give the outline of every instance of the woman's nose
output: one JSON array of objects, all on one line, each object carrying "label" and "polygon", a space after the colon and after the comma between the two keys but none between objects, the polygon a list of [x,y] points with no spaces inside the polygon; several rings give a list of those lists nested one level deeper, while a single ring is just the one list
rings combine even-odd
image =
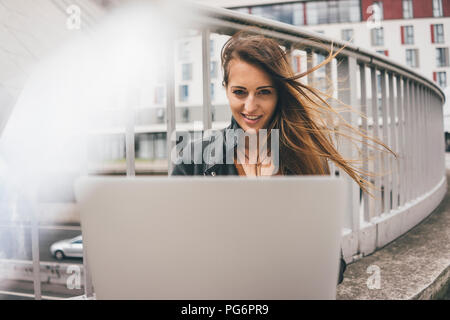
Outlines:
[{"label": "woman's nose", "polygon": [[258,105],[256,99],[253,95],[248,95],[248,96],[245,102],[245,111],[250,114],[258,109]]}]

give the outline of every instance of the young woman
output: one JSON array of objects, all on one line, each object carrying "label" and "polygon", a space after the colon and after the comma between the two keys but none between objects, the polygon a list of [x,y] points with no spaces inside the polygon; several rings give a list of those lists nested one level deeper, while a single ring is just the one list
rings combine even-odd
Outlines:
[{"label": "young woman", "polygon": [[[343,170],[366,192],[372,186],[370,182],[362,177],[361,173],[368,174],[351,164],[355,161],[346,160],[337,150],[332,138],[333,126],[326,121],[340,116],[329,104],[324,94],[313,88],[302,83],[298,79],[331,61],[339,52],[329,55],[322,64],[302,74],[294,74],[286,54],[276,41],[257,35],[249,35],[239,32],[227,41],[222,50],[223,83],[232,113],[231,125],[223,131],[223,159],[215,163],[205,159],[201,164],[189,163],[175,165],[172,175],[203,175],[207,176],[224,175],[256,176],[273,175],[321,175],[331,173],[327,161],[332,161],[335,165]],[[228,144],[226,131],[237,129],[257,133],[262,129],[266,129],[269,138],[274,129],[278,129],[278,142],[279,165],[274,167],[273,162],[269,161],[270,165],[264,165],[258,150],[261,145],[269,145],[269,141],[257,141],[257,160],[255,164],[248,161],[254,151],[247,146],[239,149],[235,142]],[[354,133],[360,137],[365,137],[391,152],[389,148],[381,142],[366,136],[358,130],[346,125]],[[209,140],[194,142],[202,146],[190,150],[203,151]],[[234,164],[224,160],[231,150],[234,155]],[[339,283],[342,282],[345,263],[342,257]],[[268,147],[267,157],[273,154]],[[351,138],[348,134],[344,137]]]}]

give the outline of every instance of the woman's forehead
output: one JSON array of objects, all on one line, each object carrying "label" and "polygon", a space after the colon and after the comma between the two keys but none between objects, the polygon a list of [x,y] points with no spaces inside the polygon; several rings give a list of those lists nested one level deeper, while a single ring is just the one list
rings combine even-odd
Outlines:
[{"label": "woman's forehead", "polygon": [[234,59],[229,62],[229,77],[228,82],[230,86],[253,87],[255,88],[263,86],[273,86],[273,82],[269,74],[259,67],[241,60]]}]

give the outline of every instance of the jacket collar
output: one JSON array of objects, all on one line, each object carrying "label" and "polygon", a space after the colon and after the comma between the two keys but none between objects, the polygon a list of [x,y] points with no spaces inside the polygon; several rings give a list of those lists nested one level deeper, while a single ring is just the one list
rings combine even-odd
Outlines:
[{"label": "jacket collar", "polygon": [[[218,169],[219,166],[226,165],[226,156],[228,152],[232,152],[236,146],[238,142],[234,139],[232,144],[228,145],[227,142],[227,137],[226,132],[231,129],[232,130],[239,129],[241,128],[232,115],[230,125],[224,129],[221,130],[221,134],[223,135],[223,146],[222,163],[212,163],[209,161],[205,161],[204,170],[204,175],[208,175],[212,172]],[[208,157],[211,155],[207,154],[206,156]]]}]

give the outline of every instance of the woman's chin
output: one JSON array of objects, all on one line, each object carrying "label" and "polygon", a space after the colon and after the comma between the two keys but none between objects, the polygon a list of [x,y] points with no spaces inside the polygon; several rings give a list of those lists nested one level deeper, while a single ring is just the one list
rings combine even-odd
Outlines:
[{"label": "woman's chin", "polygon": [[248,133],[254,132],[256,133],[262,128],[258,125],[253,126],[245,124],[243,125],[241,125],[241,128],[246,132],[250,132]]}]

